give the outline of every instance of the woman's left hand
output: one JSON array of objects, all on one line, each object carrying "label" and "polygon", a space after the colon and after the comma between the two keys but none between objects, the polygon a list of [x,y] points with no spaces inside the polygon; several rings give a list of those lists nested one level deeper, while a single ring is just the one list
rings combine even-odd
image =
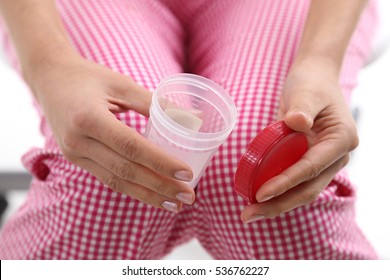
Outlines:
[{"label": "woman's left hand", "polygon": [[315,200],[323,189],[329,184],[339,170],[343,168],[348,162],[350,152],[358,146],[358,137],[355,123],[348,107],[345,102],[338,80],[338,72],[328,66],[325,61],[307,61],[293,65],[286,80],[280,102],[279,118],[284,120],[289,127],[294,130],[304,132],[308,137],[310,148],[299,161],[261,186],[256,195],[257,203],[249,205],[242,211],[241,218],[246,223],[261,219],[274,217],[300,206],[309,204]]}]

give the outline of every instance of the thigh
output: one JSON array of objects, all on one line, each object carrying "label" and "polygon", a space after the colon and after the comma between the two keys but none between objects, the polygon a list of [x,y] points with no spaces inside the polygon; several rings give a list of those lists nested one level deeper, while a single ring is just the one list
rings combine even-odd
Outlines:
[{"label": "thigh", "polygon": [[[375,258],[375,254],[354,221],[354,189],[343,172],[338,175],[313,204],[299,208],[279,217],[245,225],[240,220],[240,213],[246,203],[233,191],[233,180],[237,164],[248,144],[261,129],[275,120],[279,102],[279,95],[289,68],[299,43],[310,1],[270,1],[215,1],[205,6],[190,24],[189,55],[190,68],[193,72],[207,77],[222,85],[234,98],[238,111],[238,121],[235,129],[229,139],[219,150],[198,186],[198,201],[196,206],[199,211],[207,214],[202,216],[199,223],[209,223],[208,231],[199,231],[198,236],[200,240],[213,256],[217,258],[283,259],[314,258],[318,259],[365,258]],[[369,38],[374,26],[374,13],[370,5],[362,19],[348,49],[340,79],[345,96],[348,97],[355,83],[357,74],[363,63],[369,49]]]},{"label": "thigh", "polygon": [[126,196],[109,190],[86,172],[70,164],[60,156],[43,159],[42,163],[50,168],[50,172],[44,180],[33,179],[26,200],[23,204],[3,227],[0,233],[0,259],[157,259],[165,255],[169,250],[168,241],[175,223],[175,215],[166,211],[162,211],[134,200]]},{"label": "thigh", "polygon": [[[27,199],[24,204],[3,228],[0,237],[0,259],[25,259],[132,259],[159,258],[169,251],[176,241],[169,238],[175,223],[176,215],[143,204],[127,196],[111,191],[92,176],[63,158],[46,122],[42,116],[42,128],[47,140],[44,148],[31,150],[24,158],[25,165],[35,175]],[[138,83],[152,91],[162,78],[173,73],[180,72],[183,57],[181,44],[183,33],[180,25],[173,14],[158,1],[146,1],[114,0],[110,1],[96,0],[81,1],[77,0],[58,0],[57,4],[68,35],[77,51],[85,58],[107,66],[113,70],[132,77]],[[119,119],[142,133],[146,119],[132,112],[118,114]]]}]

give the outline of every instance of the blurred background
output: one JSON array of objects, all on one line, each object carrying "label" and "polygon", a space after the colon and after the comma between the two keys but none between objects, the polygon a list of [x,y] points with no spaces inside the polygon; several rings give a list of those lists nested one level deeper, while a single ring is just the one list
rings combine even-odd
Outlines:
[{"label": "blurred background", "polygon": [[[372,57],[359,76],[359,84],[353,95],[353,110],[357,118],[357,122],[360,138],[360,144],[357,150],[353,152],[351,161],[348,167],[351,179],[358,189],[356,220],[382,259],[390,259],[390,220],[388,216],[390,212],[390,184],[387,172],[390,172],[390,114],[390,85],[389,80],[390,74],[390,1],[379,0],[381,21],[376,37]],[[26,86],[18,75],[8,64],[4,54],[0,52],[0,103],[2,107],[0,111],[0,195],[9,203],[0,222],[4,223],[15,210],[23,203],[28,187],[29,176],[20,162],[20,157],[32,146],[42,146],[43,140],[39,133],[38,117],[33,107],[30,95]],[[194,240],[176,249],[166,259],[210,259],[209,255],[202,249],[197,241]]]}]

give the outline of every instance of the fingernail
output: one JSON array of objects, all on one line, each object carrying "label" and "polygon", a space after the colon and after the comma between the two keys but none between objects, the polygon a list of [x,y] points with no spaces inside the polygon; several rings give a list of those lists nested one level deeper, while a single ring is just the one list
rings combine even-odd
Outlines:
[{"label": "fingernail", "polygon": [[266,196],[262,199],[259,201],[258,200],[259,203],[267,201],[274,197],[274,195],[269,195],[267,196]]},{"label": "fingernail", "polygon": [[175,203],[167,201],[165,201],[162,203],[162,207],[167,210],[174,213],[178,213],[178,207]]},{"label": "fingernail", "polygon": [[301,110],[294,110],[289,112],[288,112],[286,116],[298,115],[302,115],[306,120],[310,120],[311,118],[309,114],[308,113]]},{"label": "fingernail", "polygon": [[255,215],[251,217],[247,220],[245,221],[246,225],[247,223],[251,223],[256,221],[264,219],[266,217],[263,215]]},{"label": "fingernail", "polygon": [[192,176],[191,172],[184,170],[180,170],[182,171],[176,171],[174,175],[176,179],[184,181],[190,181],[192,180]]},{"label": "fingernail", "polygon": [[186,204],[192,205],[190,204],[192,204],[194,199],[193,200],[193,195],[189,193],[178,193],[176,196],[177,199],[182,202]]}]

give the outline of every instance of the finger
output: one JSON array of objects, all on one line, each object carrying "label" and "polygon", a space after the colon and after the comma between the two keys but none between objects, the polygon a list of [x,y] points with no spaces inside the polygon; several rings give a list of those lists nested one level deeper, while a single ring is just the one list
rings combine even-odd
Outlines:
[{"label": "finger", "polygon": [[149,110],[151,102],[152,97],[152,93],[150,91],[134,82],[130,77],[120,75],[116,74],[116,82],[111,93],[112,99],[109,99],[110,103],[115,104],[124,109],[133,110],[145,116],[149,116]]},{"label": "finger", "polygon": [[134,130],[118,120],[109,112],[104,110],[100,111],[96,110],[93,114],[92,118],[95,123],[90,123],[89,127],[85,127],[84,130],[90,132],[90,137],[95,139],[107,146],[129,161],[137,163],[150,169],[163,176],[185,181],[189,181],[192,179],[193,175],[191,168],[183,162],[169,155],[152,143],[148,141],[141,135]]},{"label": "finger", "polygon": [[281,120],[283,119],[285,114],[284,113],[281,107],[279,106],[277,113],[277,117],[276,118],[277,120]]},{"label": "finger", "polygon": [[243,222],[252,222],[256,220],[275,217],[303,205],[309,204],[316,200],[321,191],[328,185],[340,169],[341,169],[349,162],[349,155],[345,155],[319,175],[319,176],[312,180],[301,184],[286,192],[279,196],[273,198],[262,203],[253,204],[246,207],[241,214],[241,218]]},{"label": "finger", "polygon": [[256,200],[259,202],[266,200],[272,197],[277,196],[302,183],[314,179],[325,170],[349,152],[347,148],[343,144],[336,140],[327,140],[319,143],[307,151],[300,160],[276,176],[266,182],[260,187],[256,194]]},{"label": "finger", "polygon": [[92,174],[100,181],[114,191],[124,194],[128,195],[146,204],[151,205],[158,208],[164,209],[171,212],[176,213],[180,212],[182,206],[181,202],[157,193],[149,189],[139,185],[127,181],[113,174],[95,162],[86,158],[80,159],[79,165],[83,168],[87,170]]},{"label": "finger", "polygon": [[285,115],[283,118],[284,122],[292,129],[296,131],[304,132],[308,132],[313,125],[315,117],[324,109],[324,100],[321,100],[320,96],[312,92],[304,91],[299,91],[295,90],[295,91],[285,94],[285,100],[284,105]]},{"label": "finger", "polygon": [[192,188],[190,188],[187,184],[173,179],[161,176],[149,169],[139,164],[127,160],[103,144],[100,143],[93,139],[87,139],[80,148],[84,151],[84,155],[96,162],[111,173],[122,179],[135,184],[143,186],[157,193],[170,198],[177,199],[186,204],[192,204],[195,199],[195,194]]}]

